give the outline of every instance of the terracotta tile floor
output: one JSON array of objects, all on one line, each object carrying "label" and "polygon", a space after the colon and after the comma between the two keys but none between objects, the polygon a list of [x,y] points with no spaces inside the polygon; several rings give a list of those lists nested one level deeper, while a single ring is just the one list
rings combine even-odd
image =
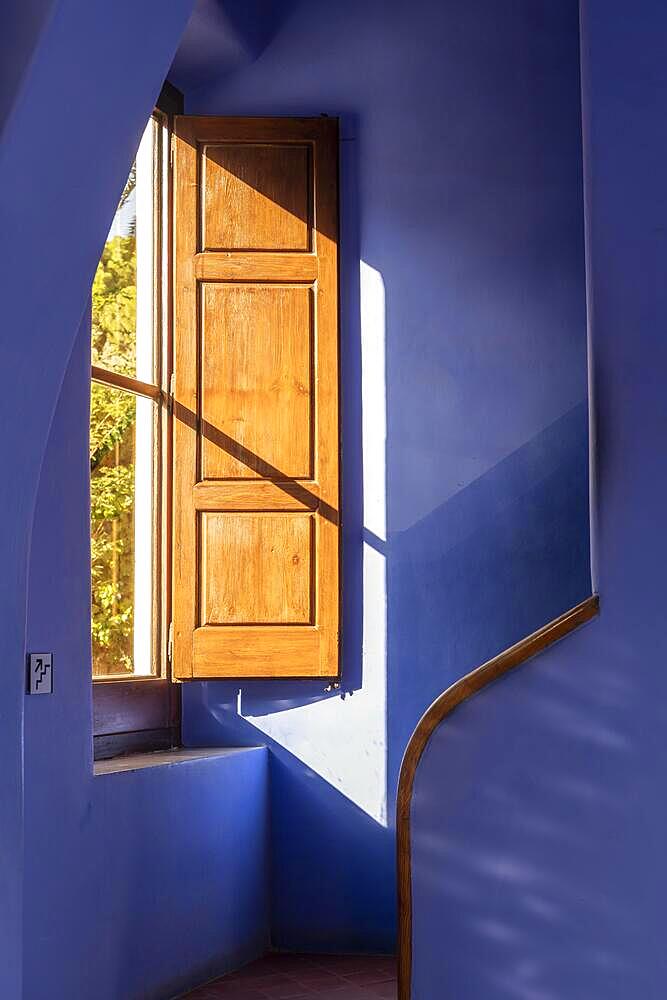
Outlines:
[{"label": "terracotta tile floor", "polygon": [[384,957],[333,955],[302,955],[272,954],[222,978],[199,987],[185,996],[182,1000],[289,1000],[380,1000],[396,998],[396,966],[394,958]]}]

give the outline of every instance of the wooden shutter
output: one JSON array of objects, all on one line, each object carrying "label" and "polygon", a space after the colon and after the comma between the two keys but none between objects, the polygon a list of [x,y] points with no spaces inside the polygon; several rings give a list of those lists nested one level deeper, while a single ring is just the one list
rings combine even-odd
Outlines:
[{"label": "wooden shutter", "polygon": [[339,497],[337,199],[337,122],[329,119],[187,117],[175,119],[174,560],[173,606],[174,626],[173,671],[176,678],[337,676],[338,670],[339,604]]}]

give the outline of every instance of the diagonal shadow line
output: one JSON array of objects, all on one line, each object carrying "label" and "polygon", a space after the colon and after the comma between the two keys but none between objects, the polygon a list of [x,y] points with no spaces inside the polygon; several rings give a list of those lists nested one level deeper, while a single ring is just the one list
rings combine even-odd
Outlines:
[{"label": "diagonal shadow line", "polygon": [[197,414],[181,403],[173,401],[173,416],[242,463],[264,479],[268,480],[298,502],[315,509],[325,518],[335,525],[339,524],[338,511],[300,483],[284,474],[278,469],[206,420],[198,418]]},{"label": "diagonal shadow line", "polygon": [[[315,232],[335,241],[339,238],[338,230],[324,224],[322,220],[314,217],[314,195],[313,184],[317,185],[317,178],[314,172],[315,149],[320,139],[308,138],[292,140],[252,140],[232,140],[221,135],[217,143],[182,134],[179,139],[196,149],[199,174],[204,157],[212,160],[221,171],[234,177],[249,192],[255,192],[284,211],[294,219],[304,223],[310,232],[309,240]],[[308,163],[305,177],[295,176],[291,178],[268,171],[262,177],[259,172],[252,174],[253,162],[234,163],[225,153],[227,146],[242,146],[247,150],[253,147],[281,147],[302,148],[308,150]],[[305,185],[305,199],[300,208],[294,201],[295,186],[300,183]],[[236,252],[244,252],[240,246],[224,248]],[[331,120],[327,114],[318,116],[332,122],[338,119],[334,116]],[[223,248],[209,248],[211,252],[221,252]]]}]

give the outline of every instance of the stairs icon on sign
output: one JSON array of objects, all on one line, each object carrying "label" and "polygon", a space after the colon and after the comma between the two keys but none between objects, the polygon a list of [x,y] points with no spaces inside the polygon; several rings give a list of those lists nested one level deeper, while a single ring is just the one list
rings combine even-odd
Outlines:
[{"label": "stairs icon on sign", "polygon": [[29,654],[28,673],[28,694],[51,694],[53,691],[53,664],[52,653],[35,653]]}]

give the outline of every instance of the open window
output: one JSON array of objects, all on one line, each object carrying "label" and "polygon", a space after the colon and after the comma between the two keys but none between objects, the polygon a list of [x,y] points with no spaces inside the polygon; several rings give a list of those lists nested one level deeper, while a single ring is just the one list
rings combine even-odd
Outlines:
[{"label": "open window", "polygon": [[[165,92],[146,129],[103,252],[93,287],[91,437],[92,636],[97,755],[122,749],[173,745],[178,737],[178,699],[171,679],[338,676],[340,592],[337,121],[328,119],[174,117],[175,97]],[[173,227],[170,220],[172,146],[173,150]],[[173,275],[173,325],[170,286]]]},{"label": "open window", "polygon": [[170,548],[170,471],[171,431],[168,410],[168,382],[172,364],[170,318],[170,188],[169,165],[171,127],[175,113],[183,108],[179,93],[166,86],[143,134],[98,265],[92,289],[91,353],[92,366],[90,441],[92,642],[95,752],[97,757],[127,750],[169,747],[179,742],[179,698],[171,681],[168,648]]}]

